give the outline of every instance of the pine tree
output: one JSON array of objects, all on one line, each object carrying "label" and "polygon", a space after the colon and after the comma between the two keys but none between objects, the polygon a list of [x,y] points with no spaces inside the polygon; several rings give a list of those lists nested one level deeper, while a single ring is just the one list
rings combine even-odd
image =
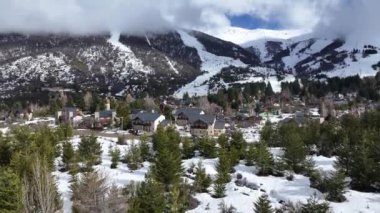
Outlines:
[{"label": "pine tree", "polygon": [[195,147],[192,141],[188,138],[184,138],[183,142],[182,143],[182,158],[184,159],[188,159],[193,157],[194,155]]},{"label": "pine tree", "polygon": [[265,89],[265,97],[269,97],[274,95],[274,93],[270,82],[269,81]]},{"label": "pine tree", "polygon": [[101,155],[102,151],[100,143],[97,141],[97,137],[92,135],[93,136],[85,136],[81,137],[81,140],[78,147],[78,154],[80,158],[81,161],[86,164],[87,168],[89,169],[94,165],[100,164],[101,162]]},{"label": "pine tree", "polygon": [[343,138],[342,142],[337,149],[337,159],[335,162],[335,167],[336,167],[340,170],[341,170],[347,174],[350,174],[351,172],[351,168],[353,164],[352,159],[352,150],[350,146],[348,138],[346,134]]},{"label": "pine tree", "polygon": [[149,139],[148,135],[144,134],[140,137],[140,141],[139,148],[141,153],[141,157],[143,161],[147,161],[151,159],[151,157],[150,148],[148,143]]},{"label": "pine tree", "polygon": [[328,201],[337,202],[342,202],[346,200],[346,199],[344,196],[346,184],[345,180],[345,176],[343,172],[339,171],[332,173],[331,177],[327,178],[326,183],[326,188],[327,194],[326,198]]},{"label": "pine tree", "polygon": [[246,166],[253,166],[254,164],[255,156],[256,152],[256,148],[255,148],[254,144],[249,144],[248,147],[248,151],[247,149],[245,160],[246,158]]},{"label": "pine tree", "polygon": [[229,144],[228,137],[224,134],[223,134],[219,136],[217,141],[219,145],[220,148],[225,149],[229,148]]},{"label": "pine tree", "polygon": [[228,183],[231,179],[229,172],[230,172],[232,167],[231,164],[231,160],[228,155],[228,153],[226,150],[222,149],[220,149],[218,155],[219,160],[217,164],[216,165],[216,170],[218,173],[218,178],[220,178],[220,181],[226,183]]},{"label": "pine tree", "polygon": [[288,165],[291,168],[297,173],[303,170],[303,163],[305,162],[306,156],[306,149],[298,132],[289,132],[287,138],[288,141],[286,141],[285,146],[284,160]]},{"label": "pine tree", "polygon": [[196,192],[202,193],[203,192],[208,192],[208,188],[211,184],[212,181],[210,176],[206,174],[206,170],[204,169],[201,161],[199,161],[195,172],[195,177],[194,181],[193,186]]},{"label": "pine tree", "polygon": [[170,190],[168,197],[168,205],[167,212],[178,212],[178,213],[182,212],[186,212],[186,211],[188,207],[190,194],[190,190],[186,183],[183,183],[179,185],[173,185]]},{"label": "pine tree", "polygon": [[259,197],[258,201],[255,203],[254,204],[254,212],[257,213],[274,213],[274,210],[272,208],[267,194],[263,194],[263,195]]},{"label": "pine tree", "polygon": [[265,141],[266,143],[271,144],[271,138],[272,140],[274,130],[272,125],[270,121],[267,121],[261,131],[260,138],[261,136],[261,141]]},{"label": "pine tree", "polygon": [[73,136],[74,132],[74,130],[70,124],[59,124],[61,125],[57,128],[56,132],[60,140],[67,140],[71,137]]},{"label": "pine tree", "polygon": [[215,158],[216,156],[216,152],[215,141],[207,137],[204,137],[199,140],[198,148],[201,155],[206,158]]},{"label": "pine tree", "polygon": [[270,153],[268,148],[265,142],[261,141],[257,146],[255,152],[255,160],[256,164],[259,168],[259,175],[263,175],[264,176],[268,175],[272,173],[274,163],[272,157],[271,153]]},{"label": "pine tree", "polygon": [[17,212],[21,212],[22,203],[21,199],[22,195],[21,182],[19,178],[12,170],[5,168],[1,168],[0,173],[0,212],[12,212],[16,213]]},{"label": "pine tree", "polygon": [[71,164],[73,164],[75,159],[75,152],[71,143],[72,142],[64,142],[62,146],[62,161],[65,165],[65,169],[68,170],[72,169],[71,168]]},{"label": "pine tree", "polygon": [[319,202],[316,197],[315,195],[313,196],[307,200],[307,203],[302,205],[301,209],[301,213],[328,213],[330,208],[328,203],[326,202]]},{"label": "pine tree", "polygon": [[12,143],[9,137],[7,136],[0,136],[0,166],[7,166],[10,164],[13,152],[13,148]]},{"label": "pine tree", "polygon": [[376,177],[376,163],[373,158],[369,158],[369,152],[368,148],[361,145],[362,146],[358,147],[353,156],[352,160],[353,164],[349,175],[351,178],[351,185],[352,189],[355,189],[361,191],[369,191],[373,190],[373,184],[375,183]]},{"label": "pine tree", "polygon": [[168,190],[170,185],[180,184],[180,178],[183,171],[181,159],[181,152],[179,147],[180,141],[180,137],[178,132],[170,128],[162,132],[158,132],[155,134],[163,134],[154,136],[157,149],[153,165],[152,166],[152,170],[153,178],[160,183],[164,184],[166,190]]},{"label": "pine tree", "polygon": [[116,147],[112,149],[110,149],[110,153],[109,153],[111,157],[111,166],[109,167],[113,168],[117,168],[118,163],[120,160],[120,150]]},{"label": "pine tree", "polygon": [[238,131],[236,131],[232,134],[231,138],[230,147],[231,145],[231,150],[234,149],[236,150],[238,155],[238,159],[244,159],[246,149],[247,145],[246,141],[244,140],[242,132]]},{"label": "pine tree", "polygon": [[219,177],[219,174],[217,178],[214,182],[214,186],[213,187],[214,191],[214,195],[212,195],[216,198],[220,198],[225,197],[226,185],[226,184],[223,179],[224,178]]},{"label": "pine tree", "polygon": [[129,169],[134,170],[138,169],[142,163],[143,161],[142,157],[141,156],[141,151],[139,147],[135,144],[131,144],[129,149],[125,156],[124,157],[124,162],[126,162]]},{"label": "pine tree", "polygon": [[160,183],[155,181],[151,178],[147,178],[145,181],[140,184],[137,188],[136,196],[132,198],[133,199],[129,201],[133,203],[132,207],[133,205],[134,209],[130,212],[153,213],[160,213],[165,212],[166,203],[164,193],[165,195],[164,186]]}]

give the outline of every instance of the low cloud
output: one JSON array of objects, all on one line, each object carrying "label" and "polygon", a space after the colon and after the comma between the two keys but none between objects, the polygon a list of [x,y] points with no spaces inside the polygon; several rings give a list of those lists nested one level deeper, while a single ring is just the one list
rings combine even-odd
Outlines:
[{"label": "low cloud", "polygon": [[380,26],[379,22],[380,18],[380,0],[348,0],[344,1],[342,0],[338,6],[329,8],[321,18],[321,19],[314,29],[316,35],[324,37],[339,37],[358,43],[371,43],[379,45],[380,43]]},{"label": "low cloud", "polygon": [[209,29],[231,26],[228,15],[251,15],[267,21],[279,23],[280,27],[284,29],[313,29],[316,34],[328,36],[342,36],[351,35],[350,39],[369,39],[374,40],[380,37],[380,26],[377,22],[380,18],[378,10],[380,6],[380,1],[376,0],[0,0],[0,32],[18,32],[37,33],[41,32],[52,33],[69,33],[82,34],[115,31],[133,33],[144,33],[148,31],[159,31],[176,28]]}]

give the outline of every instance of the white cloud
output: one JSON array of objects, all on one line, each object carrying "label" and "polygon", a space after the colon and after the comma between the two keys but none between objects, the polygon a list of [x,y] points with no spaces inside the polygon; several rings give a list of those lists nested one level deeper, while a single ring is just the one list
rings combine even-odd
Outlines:
[{"label": "white cloud", "polygon": [[283,29],[309,29],[313,28],[318,32],[328,33],[332,35],[351,34],[358,38],[365,33],[370,37],[379,37],[380,28],[377,22],[380,18],[378,10],[380,4],[380,0],[0,0],[0,32],[14,31],[19,32],[59,32],[82,33],[95,33],[116,30],[124,32],[139,33],[147,31],[156,31],[171,28],[188,28],[205,29],[225,27],[231,25],[226,15],[239,15],[248,14],[272,22],[279,23]]},{"label": "white cloud", "polygon": [[366,42],[369,43],[375,43],[376,45],[380,45],[380,26],[379,22],[380,18],[380,0],[348,0],[342,2],[336,7],[329,8],[321,18],[321,21],[315,26],[314,32],[319,36],[340,37],[360,43]]}]

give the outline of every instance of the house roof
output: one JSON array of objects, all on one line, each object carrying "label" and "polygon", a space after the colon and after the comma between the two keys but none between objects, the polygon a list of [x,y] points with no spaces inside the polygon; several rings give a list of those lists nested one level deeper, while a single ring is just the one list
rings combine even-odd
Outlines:
[{"label": "house roof", "polygon": [[132,116],[133,115],[140,113],[145,111],[141,109],[132,109],[131,112]]},{"label": "house roof", "polygon": [[102,110],[104,111],[99,111],[99,117],[104,118],[108,117],[112,117],[113,112],[116,112],[113,110]]},{"label": "house roof", "polygon": [[172,124],[171,120],[166,119],[164,120],[159,124],[162,125],[164,127],[168,126]]},{"label": "house roof", "polygon": [[221,120],[217,120],[215,123],[215,124],[214,128],[217,129],[224,129],[225,127],[225,121]]},{"label": "house roof", "polygon": [[158,119],[161,115],[158,113],[145,112],[141,112],[141,113],[136,114],[133,119],[136,120],[134,119],[139,119],[143,121],[152,122]]},{"label": "house roof", "polygon": [[196,115],[200,115],[203,111],[201,109],[197,108],[182,108],[178,109],[175,113],[176,117],[177,116],[182,113],[188,117],[191,117]]},{"label": "house roof", "polygon": [[210,125],[214,123],[215,119],[215,117],[216,116],[212,115],[198,114],[200,115],[196,115],[189,117],[189,122],[192,124],[197,121],[199,121],[199,120],[204,122]]},{"label": "house roof", "polygon": [[65,107],[61,110],[63,111],[72,112],[76,112],[77,110],[77,108],[73,107]]}]

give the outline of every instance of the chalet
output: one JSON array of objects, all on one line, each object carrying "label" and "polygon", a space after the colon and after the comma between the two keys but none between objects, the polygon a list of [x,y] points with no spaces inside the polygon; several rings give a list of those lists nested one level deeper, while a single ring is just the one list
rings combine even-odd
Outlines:
[{"label": "chalet", "polygon": [[215,137],[219,137],[221,135],[226,133],[225,122],[224,120],[218,120],[215,122],[214,129],[214,135]]},{"label": "chalet", "polygon": [[81,114],[80,110],[74,107],[64,107],[64,108],[58,111],[56,115],[56,119],[58,124],[59,124],[63,123],[73,125],[71,126],[75,127],[77,123],[75,122],[74,121],[74,117],[75,117]]},{"label": "chalet", "polygon": [[159,124],[165,120],[165,116],[162,115],[158,113],[150,112],[142,112],[134,115],[132,119],[132,126],[133,130],[138,131],[154,132],[156,131]]},{"label": "chalet", "polygon": [[97,127],[109,127],[114,126],[117,120],[116,114],[117,115],[115,110],[107,109],[106,110],[94,112],[94,126]]},{"label": "chalet", "polygon": [[324,122],[324,118],[322,117],[321,116],[319,112],[319,109],[317,108],[310,108],[309,111],[309,117],[311,121],[316,121],[320,123],[323,123]]},{"label": "chalet", "polygon": [[211,115],[207,115],[201,114],[202,115],[191,116],[189,120],[190,126],[190,132],[193,136],[197,137],[210,136],[214,136],[214,132],[215,120],[216,122],[215,116]]},{"label": "chalet", "polygon": [[201,109],[197,108],[183,108],[179,109],[174,112],[175,122],[178,126],[183,126],[190,125],[190,120],[191,120],[196,117],[199,117],[199,115],[204,115],[205,113]]},{"label": "chalet", "polygon": [[294,120],[299,126],[303,126],[307,121],[307,119],[304,112],[300,111],[296,111],[298,112],[295,112],[294,117],[293,115]]},{"label": "chalet", "polygon": [[110,127],[114,126],[117,120],[117,115],[116,111],[111,109],[111,105],[109,97],[104,100],[106,101],[105,106],[105,110],[100,111],[96,111],[94,114],[94,127],[99,128]]}]

